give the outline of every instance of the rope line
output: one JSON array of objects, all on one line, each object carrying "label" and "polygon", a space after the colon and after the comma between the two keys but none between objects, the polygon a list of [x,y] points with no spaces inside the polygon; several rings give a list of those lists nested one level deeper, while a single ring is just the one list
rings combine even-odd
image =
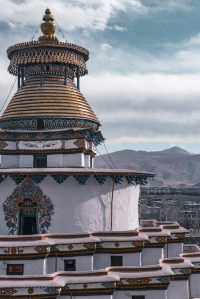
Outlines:
[{"label": "rope line", "polygon": [[[5,98],[4,102],[3,100],[3,105],[1,109],[0,110],[0,114],[2,113],[7,103],[8,99],[9,99],[14,87],[17,80],[17,78],[14,78],[13,83],[11,85],[7,95]],[[31,40],[33,41],[38,31],[38,27],[37,30],[33,31],[32,37]]]},{"label": "rope line", "polygon": [[105,140],[103,143],[105,151],[109,160],[110,160],[110,164],[111,163],[113,168],[117,168],[117,167],[114,161],[111,156],[110,152],[109,152],[107,147],[105,143]]},{"label": "rope line", "polygon": [[14,80],[10,87],[10,88],[6,97],[5,98],[4,102],[3,100],[3,105],[0,111],[0,113],[2,113],[9,99],[14,87],[17,80],[17,78],[14,78]]},{"label": "rope line", "polygon": [[105,162],[106,166],[110,167],[108,168],[113,168],[113,165],[109,163],[109,160],[106,160],[102,154],[97,148],[98,147],[95,148],[97,153],[98,153],[100,158]]}]

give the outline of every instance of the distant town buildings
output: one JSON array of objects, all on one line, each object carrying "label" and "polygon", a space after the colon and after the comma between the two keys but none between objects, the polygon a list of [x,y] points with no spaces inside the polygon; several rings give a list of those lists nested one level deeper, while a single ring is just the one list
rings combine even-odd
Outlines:
[{"label": "distant town buildings", "polygon": [[140,219],[155,219],[159,221],[177,221],[183,226],[190,230],[191,234],[196,237],[200,236],[200,188],[182,188],[160,187],[143,187],[141,191],[140,201],[139,208]]}]

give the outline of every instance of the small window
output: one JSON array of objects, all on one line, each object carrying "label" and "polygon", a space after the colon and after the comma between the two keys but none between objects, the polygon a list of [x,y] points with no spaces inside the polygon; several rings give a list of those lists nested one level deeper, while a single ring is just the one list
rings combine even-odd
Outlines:
[{"label": "small window", "polygon": [[143,295],[136,295],[131,297],[133,298],[131,299],[145,299],[145,296]]},{"label": "small window", "polygon": [[24,265],[22,264],[7,264],[7,275],[23,275],[24,271]]},{"label": "small window", "polygon": [[42,119],[37,119],[37,129],[40,130],[44,129],[44,120]]},{"label": "small window", "polygon": [[64,260],[64,271],[76,271],[76,260],[74,259],[67,259],[69,260]]},{"label": "small window", "polygon": [[47,168],[47,155],[45,154],[37,154],[39,155],[34,155],[34,168]]},{"label": "small window", "polygon": [[123,257],[121,256],[111,256],[111,266],[123,266]]}]

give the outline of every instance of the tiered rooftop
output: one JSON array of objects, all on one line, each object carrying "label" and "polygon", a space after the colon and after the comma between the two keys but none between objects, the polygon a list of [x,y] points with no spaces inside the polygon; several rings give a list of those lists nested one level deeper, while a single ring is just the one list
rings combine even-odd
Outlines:
[{"label": "tiered rooftop", "polygon": [[[13,46],[8,49],[8,58],[10,59],[9,72],[18,77],[18,90],[10,102],[3,114],[0,120],[1,127],[8,129],[20,129],[29,130],[37,129],[41,125],[41,129],[66,128],[71,128],[75,127],[82,128],[92,128],[97,131],[100,123],[88,103],[80,92],[80,77],[87,74],[86,62],[89,57],[89,53],[86,49],[70,43],[64,42],[60,42],[55,35],[55,26],[54,19],[49,9],[47,9],[44,16],[41,26],[42,34],[37,41],[33,41],[19,44]],[[76,77],[77,85],[73,82]]]}]

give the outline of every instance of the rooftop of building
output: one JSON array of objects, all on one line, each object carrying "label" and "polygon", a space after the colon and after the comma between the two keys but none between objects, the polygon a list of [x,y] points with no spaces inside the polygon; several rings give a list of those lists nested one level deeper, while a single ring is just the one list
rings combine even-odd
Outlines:
[{"label": "rooftop of building", "polygon": [[34,130],[37,126],[34,122],[39,122],[38,128],[48,129],[61,128],[89,128],[97,132],[100,125],[99,120],[86,100],[80,91],[80,77],[87,74],[87,70],[86,63],[89,57],[89,52],[82,47],[66,42],[60,42],[56,35],[56,27],[53,15],[48,8],[45,12],[41,26],[42,33],[37,41],[33,41],[17,44],[8,48],[8,58],[10,59],[9,72],[18,77],[18,89],[0,118],[0,127],[7,129],[17,129],[21,128]]}]

